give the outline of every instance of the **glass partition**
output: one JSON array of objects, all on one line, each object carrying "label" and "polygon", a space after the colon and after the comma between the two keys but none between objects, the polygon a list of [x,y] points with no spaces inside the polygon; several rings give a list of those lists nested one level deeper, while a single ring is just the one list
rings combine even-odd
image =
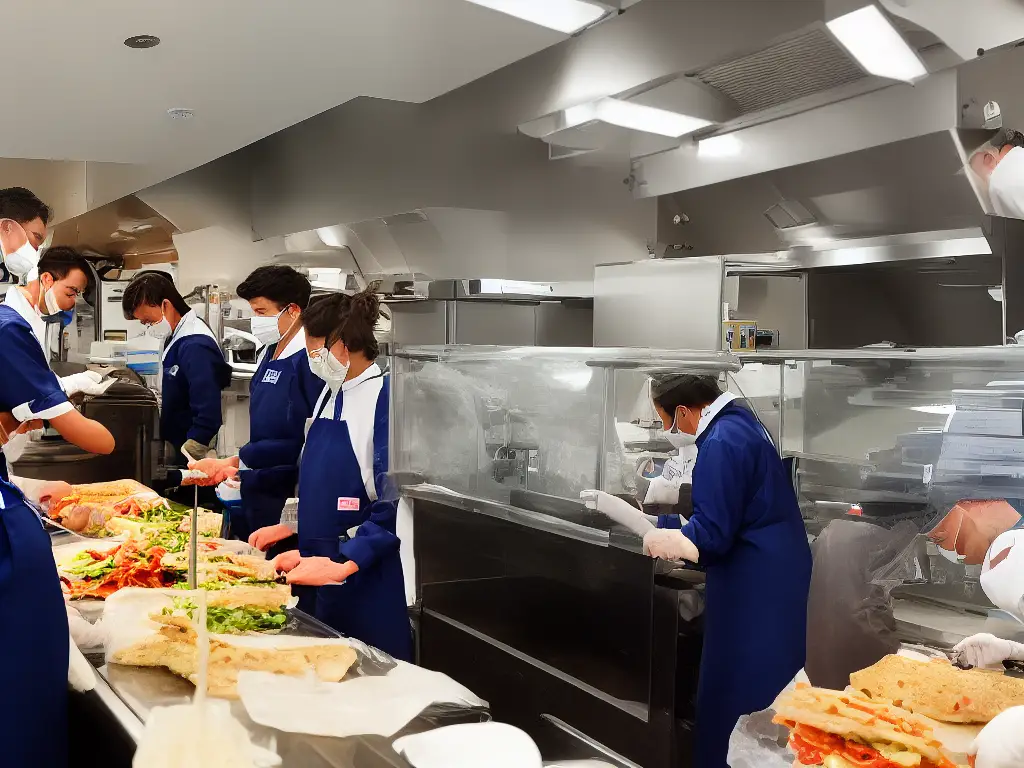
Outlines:
[{"label": "glass partition", "polygon": [[997,348],[903,351],[879,349],[755,353],[743,355],[631,350],[440,347],[399,349],[394,364],[393,466],[406,486],[427,484],[500,506],[506,520],[515,511],[601,534],[598,540],[616,543],[614,525],[579,505],[579,491],[592,487],[632,497],[636,492],[637,466],[673,453],[650,404],[649,375],[668,371],[718,374],[726,387],[749,402],[787,460],[791,460],[797,497],[816,554],[811,599],[811,647],[808,665],[821,683],[839,685],[844,664],[866,666],[909,640],[947,649],[968,634],[982,631],[1024,640],[1024,617],[996,609],[982,587],[986,563],[1022,523],[1024,501],[1024,348]]},{"label": "glass partition", "polygon": [[541,507],[546,514],[570,516],[573,509],[559,504],[558,500],[578,504],[580,491],[596,488],[620,495],[634,492],[637,464],[644,456],[667,455],[672,448],[661,436],[662,426],[649,404],[649,375],[658,372],[691,372],[715,375],[740,368],[739,361],[730,354],[625,350],[465,347],[418,347],[396,349],[394,365],[392,468],[403,484],[430,485],[500,504]]}]

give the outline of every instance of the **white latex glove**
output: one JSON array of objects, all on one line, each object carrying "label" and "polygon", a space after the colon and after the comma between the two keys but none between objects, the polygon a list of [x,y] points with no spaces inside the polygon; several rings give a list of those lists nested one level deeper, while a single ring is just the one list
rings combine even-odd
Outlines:
[{"label": "white latex glove", "polygon": [[993,719],[981,732],[968,750],[968,755],[975,757],[974,768],[1018,768],[1024,764],[1024,707],[1019,706],[1005,710]]},{"label": "white latex glove", "polygon": [[654,529],[644,535],[643,548],[644,553],[650,556],[671,561],[686,561],[697,563],[699,558],[698,548],[681,531],[673,529]]},{"label": "white latex glove", "polygon": [[92,371],[87,371],[66,376],[61,378],[61,385],[65,392],[70,397],[78,393],[95,394],[101,394],[105,391],[106,387],[101,385],[104,377],[100,374]]},{"label": "white latex glove", "polygon": [[95,670],[76,645],[72,642],[69,646],[69,656],[68,679],[69,683],[73,689],[79,692],[86,692],[95,688]]},{"label": "white latex glove", "polygon": [[102,619],[95,624],[88,622],[75,607],[66,602],[66,609],[71,637],[77,647],[84,649],[99,649],[104,647],[106,635],[102,623]]},{"label": "white latex glove", "polygon": [[973,667],[988,667],[998,665],[1007,660],[1024,660],[1024,644],[1002,639],[990,634],[983,633],[971,636],[962,641],[953,648],[953,657],[956,662]]},{"label": "white latex glove", "polygon": [[642,511],[622,499],[602,491],[594,490],[586,490],[580,493],[580,497],[587,507],[598,511],[642,537],[654,528]]}]

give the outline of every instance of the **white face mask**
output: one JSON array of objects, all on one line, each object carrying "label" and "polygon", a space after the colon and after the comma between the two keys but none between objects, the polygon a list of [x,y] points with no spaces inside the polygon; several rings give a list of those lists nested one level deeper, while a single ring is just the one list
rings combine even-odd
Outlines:
[{"label": "white face mask", "polygon": [[312,353],[307,353],[311,371],[328,384],[332,391],[337,391],[347,378],[349,366],[341,363],[326,348],[322,348]]},{"label": "white face mask", "polygon": [[943,547],[936,545],[939,555],[948,561],[955,564],[961,565],[965,564],[966,556],[957,552],[957,546],[959,534],[963,524],[963,515],[957,529],[951,549],[944,549]]},{"label": "white face mask", "polygon": [[263,345],[268,346],[276,343],[281,340],[282,335],[279,329],[279,319],[284,312],[283,310],[275,316],[264,316],[254,315],[251,319],[251,332]]},{"label": "white face mask", "polygon": [[[1024,620],[1022,609],[1022,598],[1024,598],[1024,530],[1011,530],[999,535],[993,542],[986,555],[980,578],[982,588],[988,598],[996,607]],[[998,555],[1009,547],[1010,551],[1006,558],[993,568],[990,561],[993,555]]]},{"label": "white face mask", "polygon": [[12,253],[7,254],[0,238],[0,253],[7,268],[11,274],[20,278],[25,278],[37,267],[39,260],[38,251],[33,247],[28,239],[22,246]]},{"label": "white face mask", "polygon": [[696,440],[696,436],[679,430],[674,422],[672,427],[663,433],[666,439],[677,449],[681,449],[687,446],[695,445]]},{"label": "white face mask", "polygon": [[170,336],[173,330],[169,322],[166,317],[162,317],[160,321],[146,328],[146,334],[151,337],[159,340],[163,340]]},{"label": "white face mask", "polygon": [[1024,149],[1014,146],[1000,161],[990,175],[989,184],[989,193],[994,211],[997,215],[1014,218],[1024,218]]},{"label": "white face mask", "polygon": [[45,310],[42,314],[49,316],[57,315],[62,311],[57,301],[54,285],[44,291],[43,301]]}]

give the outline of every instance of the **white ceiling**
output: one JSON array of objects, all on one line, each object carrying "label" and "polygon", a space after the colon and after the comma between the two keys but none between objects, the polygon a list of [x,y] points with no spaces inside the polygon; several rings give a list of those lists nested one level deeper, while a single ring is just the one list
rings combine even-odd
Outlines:
[{"label": "white ceiling", "polygon": [[[422,103],[566,38],[565,36],[459,0],[9,0],[3,3],[0,70],[8,73],[1,88],[5,110],[0,138],[0,157],[80,160],[158,165],[174,173],[192,168],[361,95]],[[162,38],[161,46],[147,50],[128,50],[122,40],[142,33]],[[181,107],[196,110],[193,120],[171,120],[165,111]]]}]

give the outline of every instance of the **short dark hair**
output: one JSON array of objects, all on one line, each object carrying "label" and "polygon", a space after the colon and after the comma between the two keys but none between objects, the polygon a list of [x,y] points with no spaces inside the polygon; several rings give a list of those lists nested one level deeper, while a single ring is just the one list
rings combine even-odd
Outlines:
[{"label": "short dark hair", "polygon": [[361,352],[370,360],[375,360],[379,354],[379,345],[373,332],[380,317],[380,301],[375,291],[376,285],[371,285],[365,290],[352,296],[344,294],[331,294],[314,298],[302,316],[303,325],[308,335],[325,338],[325,347],[329,348],[340,339],[351,352]]},{"label": "short dark hair", "polygon": [[13,187],[0,190],[0,219],[11,219],[23,225],[37,218],[41,219],[44,224],[48,224],[52,216],[52,210],[31,191],[22,187]]},{"label": "short dark hair", "polygon": [[672,374],[652,377],[651,395],[654,403],[670,414],[674,413],[680,406],[692,409],[705,406],[713,402],[722,394],[716,377],[687,374]]},{"label": "short dark hair", "polygon": [[274,303],[280,310],[294,304],[304,311],[308,305],[312,290],[310,282],[305,276],[290,266],[280,265],[268,265],[257,268],[239,285],[236,292],[239,298],[248,301],[262,297]]},{"label": "short dark hair", "polygon": [[134,319],[135,312],[142,306],[153,306],[160,307],[165,300],[170,301],[175,310],[182,315],[186,314],[190,309],[173,283],[170,277],[164,273],[149,271],[136,276],[125,288],[122,301],[122,307],[125,318],[129,320]]},{"label": "short dark hair", "polygon": [[38,273],[41,275],[45,273],[52,275],[55,281],[66,279],[74,269],[82,271],[87,279],[87,290],[93,285],[93,273],[90,263],[77,249],[67,246],[54,246],[43,251],[38,267]]}]

